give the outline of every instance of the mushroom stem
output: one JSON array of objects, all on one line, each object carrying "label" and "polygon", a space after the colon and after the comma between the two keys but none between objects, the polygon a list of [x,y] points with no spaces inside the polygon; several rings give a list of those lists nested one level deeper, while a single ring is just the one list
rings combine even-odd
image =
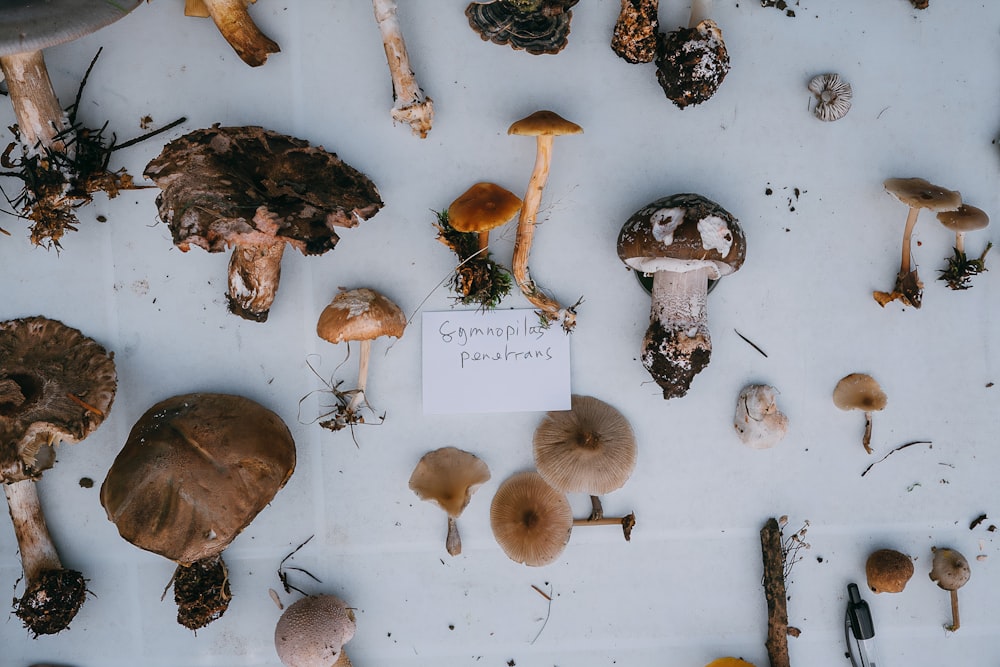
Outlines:
[{"label": "mushroom stem", "polygon": [[871,445],[872,429],[873,423],[871,411],[866,411],[865,414],[866,423],[863,438],[863,445],[867,453],[872,455],[873,451]]},{"label": "mushroom stem", "polygon": [[573,526],[591,526],[620,525],[623,530],[625,540],[630,542],[631,533],[636,523],[635,514],[633,512],[622,517],[603,517],[595,519],[591,518],[585,519],[573,519]]},{"label": "mushroom stem", "polygon": [[911,259],[911,236],[916,223],[920,209],[916,207],[910,207],[904,229],[901,256],[901,264],[899,273],[899,277],[903,277],[910,273]]},{"label": "mushroom stem", "polygon": [[67,153],[66,131],[71,130],[68,119],[57,98],[47,71],[41,50],[0,57],[0,68],[3,72],[17,120],[21,143],[28,152],[38,148],[51,148],[60,152]]},{"label": "mushroom stem", "polygon": [[448,516],[448,528],[446,540],[446,550],[450,555],[455,556],[461,554],[462,548],[461,539],[457,525],[456,517]]},{"label": "mushroom stem", "polygon": [[947,631],[956,631],[960,626],[959,606],[958,599],[958,589],[950,590],[951,607],[953,619],[952,625],[946,626]]},{"label": "mushroom stem", "polygon": [[347,408],[349,414],[355,413],[365,400],[365,394],[369,365],[371,346],[371,340],[360,340],[360,349],[359,368],[357,386],[354,394]]},{"label": "mushroom stem", "polygon": [[688,27],[693,29],[702,21],[711,18],[710,11],[712,3],[711,0],[692,0],[691,4]]},{"label": "mushroom stem", "polygon": [[592,512],[590,516],[590,520],[593,521],[599,520],[603,518],[603,507],[599,496],[595,495],[591,495],[590,497],[592,505]]},{"label": "mushroom stem", "polygon": [[204,4],[221,34],[245,63],[253,67],[263,65],[270,54],[280,52],[280,46],[264,34],[255,24],[247,9],[248,0],[204,0]]},{"label": "mushroom stem", "polygon": [[688,392],[692,378],[709,363],[712,348],[707,318],[707,289],[712,270],[708,268],[699,268],[688,272],[656,271],[653,280],[650,324],[645,335],[642,356],[643,364],[663,389],[665,398],[682,396]]},{"label": "mushroom stem", "polygon": [[478,243],[479,255],[485,255],[484,251],[488,250],[489,242],[489,237],[490,233],[489,230],[485,230],[478,233]]},{"label": "mushroom stem", "polygon": [[431,98],[425,96],[417,81],[410,64],[409,59],[397,14],[397,0],[373,0],[374,13],[382,38],[393,85],[394,105],[391,111],[392,120],[409,124],[414,135],[425,139],[432,126],[433,116],[433,103]]},{"label": "mushroom stem", "polygon": [[964,255],[965,251],[964,244],[965,232],[956,232],[955,237],[955,248],[960,254]]},{"label": "mushroom stem", "polygon": [[34,480],[24,480],[3,485],[19,548],[24,575],[29,585],[45,570],[61,569],[62,565],[48,529],[41,506]]},{"label": "mushroom stem", "polygon": [[280,278],[281,264],[285,243],[282,239],[271,243],[262,243],[258,244],[242,243],[235,246],[230,260],[228,274],[228,296],[230,312],[248,320],[260,322],[266,321],[277,291]]}]

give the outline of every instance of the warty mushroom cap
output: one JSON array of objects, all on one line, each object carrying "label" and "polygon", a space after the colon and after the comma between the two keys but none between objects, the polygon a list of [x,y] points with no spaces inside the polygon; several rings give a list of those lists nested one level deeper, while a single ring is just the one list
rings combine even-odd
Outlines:
[{"label": "warty mushroom cap", "polygon": [[360,340],[372,340],[381,336],[402,337],[406,326],[406,317],[400,308],[385,296],[369,288],[359,288],[339,292],[321,313],[317,325],[317,336],[335,344],[345,341]]},{"label": "warty mushroom cap", "polygon": [[983,229],[989,225],[989,215],[981,209],[967,204],[963,204],[956,209],[939,212],[936,217],[943,226],[955,233],[961,233]]},{"label": "warty mushroom cap", "polygon": [[275,648],[281,663],[289,667],[330,667],[339,663],[343,654],[342,647],[354,636],[356,629],[354,613],[343,600],[333,595],[325,594],[305,597],[292,604],[284,611],[276,625],[274,637]]},{"label": "warty mushroom cap", "polygon": [[524,50],[533,55],[557,54],[567,46],[571,25],[572,13],[570,9],[580,0],[490,0],[486,2],[471,2],[465,10],[471,28],[484,40],[501,45],[507,45],[516,50]]},{"label": "warty mushroom cap", "polygon": [[592,396],[572,395],[570,410],[548,412],[534,433],[533,444],[535,464],[539,474],[554,488],[565,493],[576,492],[598,495],[609,493],[623,486],[635,469],[637,448],[633,431],[627,419],[614,407]]},{"label": "warty mushroom cap", "polygon": [[101,488],[100,499],[110,521],[114,522],[123,538],[141,548],[185,565],[219,555],[273,498],[294,471],[296,455],[291,433],[278,415],[248,398],[225,394],[195,393],[171,397],[154,405],[135,423],[125,444],[112,465]]},{"label": "warty mushroom cap", "polygon": [[623,225],[618,238],[618,255],[625,264],[637,271],[650,274],[662,270],[679,272],[710,268],[713,280],[732,273],[741,267],[745,258],[746,244],[743,232],[737,220],[718,204],[698,194],[680,193],[658,199],[634,213]]},{"label": "warty mushroom cap", "polygon": [[954,210],[960,207],[962,203],[961,194],[933,184],[921,178],[891,178],[884,181],[883,185],[885,190],[901,202],[912,208],[924,208],[936,212]]},{"label": "warty mushroom cap", "polygon": [[481,182],[475,184],[451,203],[447,211],[449,225],[455,230],[463,233],[488,231],[507,223],[521,209],[522,201],[518,196],[499,185],[487,182]]},{"label": "warty mushroom cap", "polygon": [[420,459],[409,480],[409,487],[420,499],[434,502],[453,518],[459,517],[469,502],[473,493],[483,484],[490,479],[490,472],[486,463],[472,453],[453,447],[445,447],[427,453]]},{"label": "warty mushroom cap", "polygon": [[884,409],[887,403],[887,397],[877,381],[871,375],[860,373],[852,373],[841,379],[837,384],[833,393],[833,401],[840,410],[862,410],[866,412],[877,411]]},{"label": "warty mushroom cap", "polygon": [[508,129],[508,135],[537,136],[541,135],[552,136],[579,134],[583,133],[583,128],[577,124],[562,117],[558,114],[549,110],[539,110],[511,124]]},{"label": "warty mushroom cap", "polygon": [[41,2],[34,0],[7,0],[0,15],[0,56],[14,55],[39,50],[81,38],[117,21],[141,4],[141,0],[117,0],[113,2],[95,2],[91,0],[48,0]]},{"label": "warty mushroom cap", "polygon": [[501,484],[492,501],[490,513],[491,526],[495,539],[508,557],[516,562],[531,566],[542,566],[554,561],[562,552],[569,540],[573,524],[572,509],[565,495],[552,488],[537,472],[529,471],[513,475]]},{"label": "warty mushroom cap", "polygon": [[880,549],[870,554],[866,562],[866,576],[869,589],[874,593],[895,593],[902,592],[914,572],[913,563],[909,556],[892,549]]},{"label": "warty mushroom cap", "polygon": [[967,583],[971,576],[971,570],[967,560],[959,551],[949,548],[942,548],[932,547],[933,554],[932,569],[928,576],[942,589],[949,591],[956,591]]}]

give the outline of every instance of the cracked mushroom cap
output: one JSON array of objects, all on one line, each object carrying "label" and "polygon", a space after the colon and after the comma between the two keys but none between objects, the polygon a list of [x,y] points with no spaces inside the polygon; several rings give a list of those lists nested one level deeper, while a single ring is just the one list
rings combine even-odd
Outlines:
[{"label": "cracked mushroom cap", "polygon": [[623,225],[618,238],[618,255],[625,264],[637,271],[644,273],[663,271],[683,272],[706,268],[711,270],[713,280],[732,273],[741,267],[745,258],[746,244],[743,232],[737,220],[718,204],[698,194],[682,193],[660,198],[634,213]]},{"label": "cracked mushroom cap", "polygon": [[405,315],[395,303],[374,290],[367,288],[358,288],[339,292],[323,310],[317,324],[317,335],[321,338],[335,344],[345,341],[364,340],[372,340],[381,336],[400,338],[403,334],[407,323]]},{"label": "cracked mushroom cap", "polygon": [[907,583],[914,573],[914,566],[910,557],[898,551],[890,549],[879,549],[871,554],[866,561],[866,574],[868,587],[874,593],[898,593],[903,591]]},{"label": "cracked mushroom cap", "polygon": [[409,487],[420,499],[434,502],[453,518],[459,517],[470,501],[472,494],[483,484],[490,479],[490,472],[487,464],[472,453],[453,447],[445,447],[427,453],[420,460],[414,470],[409,481]]},{"label": "cracked mushroom cap", "polygon": [[376,186],[366,176],[321,147],[311,147],[309,142],[254,126],[216,127],[193,131],[167,144],[160,154],[146,166],[145,173],[162,191],[156,199],[160,217],[169,227],[175,244],[184,252],[194,245],[215,253],[240,244],[270,244],[280,239],[307,255],[323,254],[338,243],[337,227],[352,227],[376,214],[382,205]]},{"label": "cracked mushroom cap", "polygon": [[570,411],[550,411],[536,429],[533,440],[535,465],[539,474],[555,489],[562,492],[580,492],[592,495],[604,495],[623,486],[635,469],[637,448],[633,431],[627,419],[614,407],[594,397],[572,395]]},{"label": "cracked mushroom cap", "polygon": [[81,38],[117,21],[141,4],[141,0],[117,0],[113,2],[95,2],[91,0],[48,0],[42,3],[35,0],[6,0],[0,15],[0,57],[35,51]]},{"label": "cracked mushroom cap", "polygon": [[912,208],[924,208],[936,212],[955,210],[961,206],[962,202],[960,193],[933,184],[921,178],[891,178],[884,181],[883,185],[885,190],[901,202]]},{"label": "cracked mushroom cap", "polygon": [[491,0],[487,2],[471,2],[465,10],[471,28],[484,40],[501,45],[507,45],[516,50],[524,50],[533,55],[557,54],[567,46],[572,16],[571,8],[580,0]]},{"label": "cracked mushroom cap", "polygon": [[861,373],[852,373],[841,379],[837,384],[833,393],[833,401],[840,410],[861,410],[865,412],[880,411],[887,406],[887,397],[876,380],[872,376]]},{"label": "cracked mushroom cap", "polygon": [[941,211],[936,216],[940,223],[951,231],[957,233],[962,233],[984,229],[989,225],[989,216],[981,209],[967,204],[963,204],[953,211]]},{"label": "cracked mushroom cap", "polygon": [[452,202],[448,209],[448,224],[455,230],[463,233],[488,231],[504,224],[513,218],[521,209],[522,201],[518,196],[499,185],[487,182],[481,182],[474,185]]},{"label": "cracked mushroom cap", "polygon": [[125,444],[112,465],[101,488],[101,503],[123,538],[141,548],[185,565],[219,555],[272,499],[294,471],[296,455],[293,437],[279,416],[248,398],[225,394],[195,393],[171,397],[151,407],[134,425]]},{"label": "cracked mushroom cap", "polygon": [[342,652],[343,645],[352,639],[356,629],[354,613],[343,600],[333,595],[326,594],[305,597],[292,604],[284,611],[276,625],[274,639],[276,652],[283,665],[290,667],[330,667],[350,664]]},{"label": "cracked mushroom cap", "polygon": [[491,504],[490,517],[491,526],[495,539],[508,557],[516,562],[531,566],[542,566],[554,561],[563,551],[570,538],[573,522],[571,507],[565,495],[555,490],[537,472],[529,471],[513,475],[500,485]]},{"label": "cracked mushroom cap", "polygon": [[774,387],[758,384],[752,384],[744,387],[739,394],[734,419],[734,427],[742,443],[754,449],[767,449],[775,446],[786,436],[788,428],[788,418],[779,409],[776,402],[777,392]]},{"label": "cracked mushroom cap", "polygon": [[932,563],[932,569],[929,576],[942,590],[955,591],[965,585],[971,576],[971,570],[967,560],[959,551],[949,548],[942,548],[932,547],[933,556]]},{"label": "cracked mushroom cap", "polygon": [[92,339],[58,321],[39,316],[0,322],[0,481],[8,483],[37,478],[55,462],[55,445],[62,442],[75,443],[85,438],[102,423],[110,410],[115,396],[117,379],[113,355]]}]

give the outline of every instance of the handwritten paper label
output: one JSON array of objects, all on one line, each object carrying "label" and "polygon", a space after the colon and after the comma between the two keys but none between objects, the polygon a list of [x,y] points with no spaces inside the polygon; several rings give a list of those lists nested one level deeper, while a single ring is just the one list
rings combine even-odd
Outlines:
[{"label": "handwritten paper label", "polygon": [[422,316],[423,376],[423,409],[426,414],[570,410],[570,366],[569,337],[558,324],[545,329],[534,310],[424,312]]}]

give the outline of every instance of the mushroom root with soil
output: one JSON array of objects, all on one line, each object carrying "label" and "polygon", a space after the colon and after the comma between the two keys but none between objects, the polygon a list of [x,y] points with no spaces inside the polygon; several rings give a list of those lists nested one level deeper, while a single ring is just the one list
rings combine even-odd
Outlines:
[{"label": "mushroom root with soil", "polygon": [[55,462],[55,449],[60,443],[78,443],[100,426],[109,413],[116,393],[117,376],[112,353],[77,330],[45,317],[30,317],[0,323],[0,474],[21,557],[25,583],[23,595],[14,602],[14,613],[35,636],[57,633],[67,628],[86,597],[85,579],[81,573],[64,567],[48,529],[40,502],[36,482]]},{"label": "mushroom root with soil", "polygon": [[373,0],[374,15],[381,35],[391,76],[394,102],[391,114],[394,121],[408,124],[413,134],[424,139],[432,128],[434,112],[432,99],[425,95],[418,83],[411,66],[397,13],[397,0]]},{"label": "mushroom root with soil", "polygon": [[950,592],[952,615],[952,623],[944,627],[950,631],[956,631],[960,626],[960,620],[958,598],[958,589],[965,585],[971,576],[971,570],[967,560],[959,551],[949,548],[932,547],[933,556],[932,561],[932,567],[929,577],[942,589]]},{"label": "mushroom root with soil", "polygon": [[971,287],[971,278],[987,270],[985,266],[985,257],[992,247],[992,243],[988,242],[980,257],[971,260],[965,253],[965,236],[967,232],[985,229],[989,224],[989,216],[981,209],[967,204],[963,204],[953,211],[942,211],[937,214],[938,221],[947,229],[955,233],[955,244],[952,257],[948,259],[948,266],[940,272],[939,280],[944,280],[952,290],[965,290]]},{"label": "mushroom root with soil", "polygon": [[524,50],[532,55],[557,54],[567,46],[572,16],[571,8],[580,0],[490,0],[486,2],[471,2],[465,10],[471,28],[484,40],[501,45],[507,45],[516,50]]},{"label": "mushroom root with soil", "polygon": [[705,102],[714,95],[730,70],[730,59],[718,24],[709,17],[710,0],[692,0],[688,27],[681,27],[670,32],[658,34],[656,61],[656,78],[666,96],[680,109]]},{"label": "mushroom root with soil", "polygon": [[191,17],[212,18],[219,31],[241,59],[248,65],[255,67],[265,64],[270,54],[280,52],[280,46],[264,34],[250,16],[248,6],[258,0],[186,0],[185,15]]},{"label": "mushroom root with soil", "polygon": [[446,540],[446,551],[453,556],[460,555],[462,548],[461,539],[457,524],[457,520],[469,503],[473,494],[479,487],[490,479],[490,472],[486,463],[472,453],[453,447],[444,447],[427,453],[419,461],[410,477],[409,488],[422,500],[433,502],[448,514],[448,526]]},{"label": "mushroom root with soil", "polygon": [[275,649],[280,661],[287,667],[350,667],[351,663],[342,647],[355,636],[356,624],[354,610],[338,597],[328,594],[308,596],[297,601],[284,610],[275,627],[274,639]]},{"label": "mushroom root with soil", "polygon": [[872,453],[871,441],[872,435],[872,412],[883,410],[887,403],[887,396],[879,384],[872,376],[862,373],[852,373],[840,379],[833,390],[833,402],[839,409],[847,411],[860,410],[865,414],[865,427],[862,442],[864,448],[868,454]]}]

